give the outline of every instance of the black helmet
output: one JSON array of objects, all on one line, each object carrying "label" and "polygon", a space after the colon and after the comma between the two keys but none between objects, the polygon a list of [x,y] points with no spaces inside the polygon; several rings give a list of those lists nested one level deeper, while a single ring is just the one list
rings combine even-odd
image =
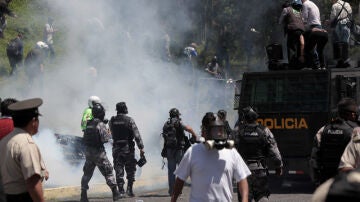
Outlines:
[{"label": "black helmet", "polygon": [[118,113],[120,113],[127,114],[128,112],[128,110],[125,102],[120,102],[116,104],[116,109]]},{"label": "black helmet", "polygon": [[99,120],[104,120],[105,114],[105,110],[103,106],[101,104],[97,103],[94,106],[93,104],[92,113],[93,117],[96,118],[101,119]]},{"label": "black helmet", "polygon": [[177,108],[172,108],[169,112],[170,118],[172,118],[179,117],[181,114]]},{"label": "black helmet", "polygon": [[249,123],[252,122],[254,122],[259,116],[254,110],[253,108],[249,106],[250,107],[243,108],[243,113],[245,121]]}]

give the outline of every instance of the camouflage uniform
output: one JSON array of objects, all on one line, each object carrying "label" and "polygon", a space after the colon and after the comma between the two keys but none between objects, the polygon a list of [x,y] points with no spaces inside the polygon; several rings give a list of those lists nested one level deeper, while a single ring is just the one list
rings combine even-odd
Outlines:
[{"label": "camouflage uniform", "polygon": [[114,165],[116,176],[116,181],[119,188],[120,193],[124,193],[123,187],[125,182],[123,178],[124,178],[124,167],[126,172],[126,177],[128,181],[128,191],[131,190],[131,193],[128,195],[132,195],[132,189],[133,183],[135,180],[136,164],[137,162],[135,158],[135,147],[134,138],[137,145],[140,150],[144,148],[143,142],[140,135],[139,131],[133,119],[125,114],[119,113],[117,115],[112,117],[109,123],[110,129],[114,140],[113,147],[113,157]]},{"label": "camouflage uniform", "polygon": [[244,159],[248,166],[252,174],[252,175],[248,177],[249,191],[249,200],[262,201],[267,201],[270,194],[268,183],[267,174],[267,167],[265,163],[265,158],[271,158],[274,162],[275,168],[281,168],[283,165],[281,156],[279,151],[277,145],[276,141],[273,135],[269,129],[259,124],[255,123],[245,124],[240,126],[239,131],[236,138],[236,147],[239,152]]},{"label": "camouflage uniform", "polygon": [[[85,154],[86,156],[86,161],[83,170],[84,173],[82,177],[81,184],[81,189],[84,190],[90,189],[89,188],[88,184],[93,174],[96,165],[100,171],[105,178],[107,184],[112,190],[116,188],[116,184],[115,179],[113,175],[113,168],[111,164],[106,155],[105,149],[103,143],[107,142],[111,137],[109,131],[104,123],[95,118],[95,119],[88,121],[84,136],[84,140],[86,148]],[[87,138],[87,133],[94,125],[97,132],[97,140],[88,140],[91,138]]]}]

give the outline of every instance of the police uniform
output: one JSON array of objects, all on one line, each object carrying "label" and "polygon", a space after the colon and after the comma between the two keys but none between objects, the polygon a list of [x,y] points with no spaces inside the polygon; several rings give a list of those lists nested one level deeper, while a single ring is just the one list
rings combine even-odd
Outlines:
[{"label": "police uniform", "polygon": [[266,158],[271,158],[274,162],[275,168],[281,168],[283,165],[281,156],[279,151],[277,145],[276,141],[273,135],[269,129],[259,124],[255,123],[246,123],[248,124],[241,125],[239,129],[238,136],[236,139],[236,145],[237,149],[247,164],[252,174],[252,175],[248,177],[249,189],[249,199],[253,199],[258,202],[261,199],[270,195],[268,184],[267,173],[267,167],[265,161]]},{"label": "police uniform", "polygon": [[[134,138],[137,145],[140,150],[144,149],[144,145],[138,129],[133,119],[124,113],[120,112],[118,102],[117,107],[118,115],[111,117],[109,124],[113,139],[113,147],[112,156],[113,154],[114,167],[116,175],[116,181],[119,188],[120,193],[124,194],[124,169],[125,167],[127,182],[127,194],[130,196],[134,196],[132,192],[132,187],[135,180],[136,164],[137,162],[135,158],[135,147]],[[125,103],[122,104],[126,107]],[[127,107],[126,112],[127,114]]]},{"label": "police uniform", "polygon": [[[111,164],[106,155],[105,149],[103,143],[108,142],[111,136],[105,124],[98,118],[94,118],[88,122],[85,130],[83,140],[86,148],[85,151],[86,161],[83,168],[84,173],[81,180],[81,184],[82,194],[86,195],[86,192],[89,188],[88,184],[93,174],[96,165],[100,171],[105,178],[107,184],[111,189],[113,193],[114,198],[118,197],[117,195],[117,191],[115,179],[113,173],[113,168]],[[87,201],[87,195],[86,198]]]},{"label": "police uniform", "polygon": [[312,150],[310,164],[312,168],[312,175],[313,180],[316,184],[320,184],[324,182],[328,179],[336,175],[338,171],[338,167],[340,158],[346,146],[350,142],[352,132],[354,127],[356,127],[356,123],[350,121],[346,121],[340,118],[337,118],[329,124],[324,126],[319,130],[314,138],[314,142]]},{"label": "police uniform", "polygon": [[[15,201],[13,202],[26,201],[32,201],[30,194],[29,194],[26,181],[32,176],[37,175],[42,178],[46,177],[46,168],[40,151],[31,136],[35,134],[30,134],[22,128],[17,127],[0,141],[0,159],[1,173],[4,191],[8,202]],[[9,110],[13,111],[14,124],[16,125],[18,119],[26,117],[30,119],[39,117],[38,107],[42,104],[42,100],[38,98],[31,99],[22,101],[9,105]]]}]

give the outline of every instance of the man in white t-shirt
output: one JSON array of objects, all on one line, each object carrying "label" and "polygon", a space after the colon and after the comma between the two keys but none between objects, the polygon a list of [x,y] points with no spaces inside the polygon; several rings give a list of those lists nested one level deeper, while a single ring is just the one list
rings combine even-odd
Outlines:
[{"label": "man in white t-shirt", "polygon": [[227,135],[225,131],[224,123],[211,112],[207,112],[202,121],[202,135],[205,139],[204,143],[195,144],[187,150],[175,173],[177,177],[175,182],[174,191],[172,195],[171,201],[175,202],[181,193],[185,181],[189,176],[191,179],[191,191],[189,201],[205,201],[209,202],[214,201],[232,201],[232,192],[233,188],[232,183],[232,179],[235,179],[238,185],[238,189],[241,194],[243,202],[248,201],[248,188],[247,177],[251,174],[250,171],[240,155],[233,147],[233,141],[227,139]]}]

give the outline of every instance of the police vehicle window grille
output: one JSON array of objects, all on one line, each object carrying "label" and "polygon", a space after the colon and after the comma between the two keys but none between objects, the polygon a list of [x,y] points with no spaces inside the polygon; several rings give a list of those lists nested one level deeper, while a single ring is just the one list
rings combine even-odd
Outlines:
[{"label": "police vehicle window grille", "polygon": [[292,75],[287,77],[271,78],[248,78],[243,94],[240,105],[243,106],[251,105],[257,107],[259,111],[266,112],[276,112],[299,111],[326,111],[328,94],[327,85],[327,77],[316,75],[299,75],[301,76]]}]

